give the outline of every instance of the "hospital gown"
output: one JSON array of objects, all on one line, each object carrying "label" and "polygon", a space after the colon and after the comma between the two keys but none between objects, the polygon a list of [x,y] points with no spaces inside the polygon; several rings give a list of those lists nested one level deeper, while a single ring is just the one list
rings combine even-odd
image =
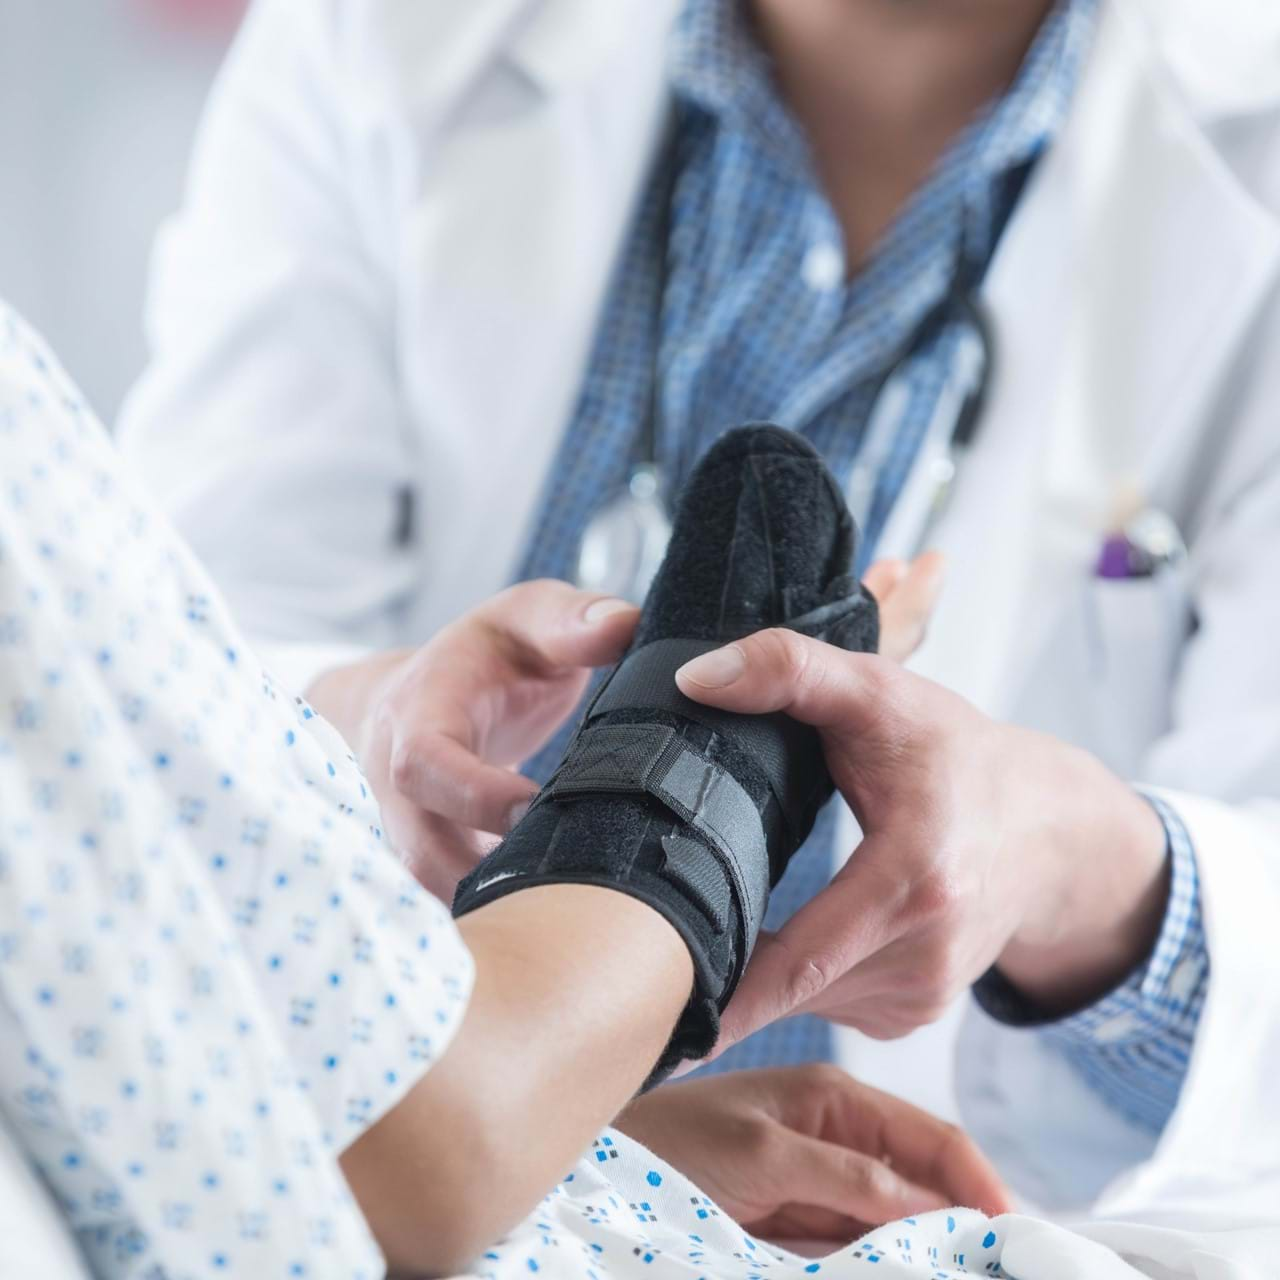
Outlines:
[{"label": "hospital gown", "polygon": [[[344,742],[304,702],[279,688],[246,648],[207,577],[120,467],[107,438],[42,344],[0,306],[0,1115],[50,1189],[96,1275],[120,1279],[380,1277],[383,1263],[335,1157],[399,1100],[445,1051],[464,1014],[472,962],[445,908],[419,887],[385,846],[375,805]],[[473,1273],[498,1280],[737,1277],[1034,1275],[1102,1279],[1139,1274],[1110,1249],[1021,1218],[990,1220],[959,1209],[890,1225],[822,1260],[805,1260],[753,1239],[690,1182],[623,1134],[607,1131],[523,1226],[476,1261]],[[1188,1250],[1157,1231],[1152,1258]],[[1273,1240],[1246,1245],[1280,1261]]]}]

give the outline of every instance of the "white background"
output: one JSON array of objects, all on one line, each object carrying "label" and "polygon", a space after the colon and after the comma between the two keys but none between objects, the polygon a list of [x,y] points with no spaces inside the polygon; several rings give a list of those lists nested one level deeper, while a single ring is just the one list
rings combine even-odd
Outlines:
[{"label": "white background", "polygon": [[[207,0],[0,0],[0,293],[43,332],[108,424],[144,361],[141,316],[147,258],[158,223],[177,206],[194,126],[229,35],[229,20],[198,19],[211,1]],[[180,20],[185,6],[191,21]]]}]

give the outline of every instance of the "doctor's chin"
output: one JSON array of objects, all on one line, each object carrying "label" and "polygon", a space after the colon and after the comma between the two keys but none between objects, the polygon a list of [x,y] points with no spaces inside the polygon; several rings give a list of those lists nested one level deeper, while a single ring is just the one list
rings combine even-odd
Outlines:
[{"label": "doctor's chin", "polygon": [[1253,0],[269,0],[0,0],[0,1280],[1280,1280],[1280,8]]}]

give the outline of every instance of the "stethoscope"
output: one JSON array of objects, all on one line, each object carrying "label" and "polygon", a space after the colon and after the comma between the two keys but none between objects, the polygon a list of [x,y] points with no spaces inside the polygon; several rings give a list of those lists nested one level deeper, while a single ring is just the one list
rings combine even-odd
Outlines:
[{"label": "stethoscope", "polygon": [[[860,528],[866,529],[883,470],[912,394],[905,373],[912,360],[945,331],[956,326],[959,338],[948,376],[903,487],[898,494],[877,546],[878,554],[910,558],[925,548],[948,505],[981,419],[994,372],[995,344],[990,322],[976,292],[981,276],[963,258],[945,298],[925,316],[898,354],[879,385],[864,437],[845,494]],[[667,484],[658,455],[661,325],[658,321],[653,376],[626,486],[589,519],[580,542],[576,578],[581,587],[641,603],[664,557],[671,533]]]}]

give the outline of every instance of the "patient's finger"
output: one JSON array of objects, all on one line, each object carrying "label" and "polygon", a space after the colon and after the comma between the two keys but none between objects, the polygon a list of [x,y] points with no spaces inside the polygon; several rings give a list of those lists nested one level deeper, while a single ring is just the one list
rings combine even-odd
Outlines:
[{"label": "patient's finger", "polygon": [[518,773],[487,763],[455,740],[435,732],[419,734],[396,744],[390,760],[391,780],[398,793],[414,801],[424,809],[470,828],[503,836],[539,789],[533,782]]}]

